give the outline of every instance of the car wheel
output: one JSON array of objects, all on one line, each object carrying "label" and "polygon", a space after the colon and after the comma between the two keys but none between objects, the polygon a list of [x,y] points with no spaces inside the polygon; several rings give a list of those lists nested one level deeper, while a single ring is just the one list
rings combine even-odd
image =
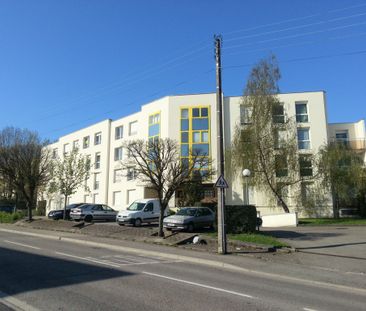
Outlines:
[{"label": "car wheel", "polygon": [[191,224],[188,224],[187,229],[188,232],[192,233],[194,231],[194,227],[193,223],[189,223]]},{"label": "car wheel", "polygon": [[134,226],[136,227],[140,227],[142,223],[141,219],[139,218],[137,218],[134,222]]},{"label": "car wheel", "polygon": [[84,220],[86,222],[91,223],[93,221],[93,217],[91,215],[87,215]]}]

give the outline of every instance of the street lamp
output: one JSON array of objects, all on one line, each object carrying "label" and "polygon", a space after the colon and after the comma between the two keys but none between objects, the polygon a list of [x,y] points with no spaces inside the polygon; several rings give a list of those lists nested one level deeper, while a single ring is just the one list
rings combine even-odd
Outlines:
[{"label": "street lamp", "polygon": [[244,176],[245,184],[244,198],[244,205],[249,205],[249,193],[248,180],[251,174],[251,171],[248,169],[244,169],[242,172],[243,178]]}]

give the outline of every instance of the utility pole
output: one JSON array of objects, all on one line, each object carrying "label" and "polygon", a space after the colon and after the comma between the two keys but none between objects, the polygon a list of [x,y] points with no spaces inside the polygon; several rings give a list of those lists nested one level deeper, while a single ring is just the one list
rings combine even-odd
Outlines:
[{"label": "utility pole", "polygon": [[[217,123],[217,170],[219,178],[223,178],[224,176],[223,134],[223,125],[222,102],[222,94],[221,71],[221,43],[222,37],[217,35],[214,36],[215,42],[215,49],[216,71],[216,101]],[[225,191],[223,187],[218,188],[219,193],[218,198],[217,214],[218,218],[218,254],[227,254],[225,224]]]}]

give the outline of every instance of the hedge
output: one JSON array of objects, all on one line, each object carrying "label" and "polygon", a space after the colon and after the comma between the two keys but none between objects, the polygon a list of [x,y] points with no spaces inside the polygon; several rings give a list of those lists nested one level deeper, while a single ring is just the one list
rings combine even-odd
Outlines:
[{"label": "hedge", "polygon": [[257,213],[255,205],[226,205],[225,208],[225,214],[226,232],[234,234],[243,233],[252,233],[256,231],[256,225]]}]

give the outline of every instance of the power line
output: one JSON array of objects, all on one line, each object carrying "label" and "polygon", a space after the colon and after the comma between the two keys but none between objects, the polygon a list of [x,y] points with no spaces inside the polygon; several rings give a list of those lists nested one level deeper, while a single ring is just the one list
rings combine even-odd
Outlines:
[{"label": "power line", "polygon": [[362,33],[351,34],[332,37],[327,37],[326,39],[318,40],[304,41],[293,43],[285,44],[263,48],[252,49],[248,50],[244,50],[237,52],[231,52],[224,54],[230,56],[235,55],[246,54],[255,52],[266,51],[280,48],[284,48],[296,46],[302,46],[311,44],[324,43],[324,41],[329,41],[343,39],[347,38],[363,36],[366,35],[366,32],[360,32]]},{"label": "power line", "polygon": [[[261,25],[232,31],[222,34],[225,36],[233,34],[233,33],[248,32],[250,31],[277,25],[285,24],[293,21],[297,21],[304,20],[319,16],[322,16],[322,13],[317,13],[315,14],[307,15],[280,21]],[[365,4],[355,5],[332,10],[325,11],[325,13],[332,13],[340,11],[343,11],[354,8],[365,7],[366,3]]]},{"label": "power line", "polygon": [[319,30],[302,33],[293,35],[289,35],[281,37],[262,40],[252,43],[246,43],[228,47],[225,49],[231,49],[246,46],[252,46],[257,44],[261,44],[270,42],[283,40],[286,39],[291,39],[310,35],[315,34],[323,33],[343,29],[349,28],[366,24],[366,22],[359,22],[361,23],[356,23],[345,25],[329,28],[325,30]]},{"label": "power line", "polygon": [[[362,54],[366,54],[366,50],[361,50],[357,51],[347,52],[344,53],[334,54],[315,56],[301,58],[297,58],[280,61],[280,60],[277,62],[282,63],[288,63],[306,61],[312,60],[316,60],[330,58],[346,56],[358,55]],[[232,69],[236,68],[249,67],[253,66],[253,63],[250,64],[234,65],[226,66],[225,65],[223,69]]]},{"label": "power line", "polygon": [[[265,35],[272,34],[289,31],[290,30],[305,28],[317,25],[325,24],[330,23],[337,21],[348,19],[356,17],[365,16],[366,14],[366,13],[359,13],[353,15],[331,19],[326,21],[315,22],[302,25],[295,26],[281,29],[277,30],[269,31],[255,34],[237,37],[229,39],[226,39],[225,42],[229,42],[239,40],[246,39],[263,36]],[[229,49],[233,47],[225,47],[225,49]]]}]

